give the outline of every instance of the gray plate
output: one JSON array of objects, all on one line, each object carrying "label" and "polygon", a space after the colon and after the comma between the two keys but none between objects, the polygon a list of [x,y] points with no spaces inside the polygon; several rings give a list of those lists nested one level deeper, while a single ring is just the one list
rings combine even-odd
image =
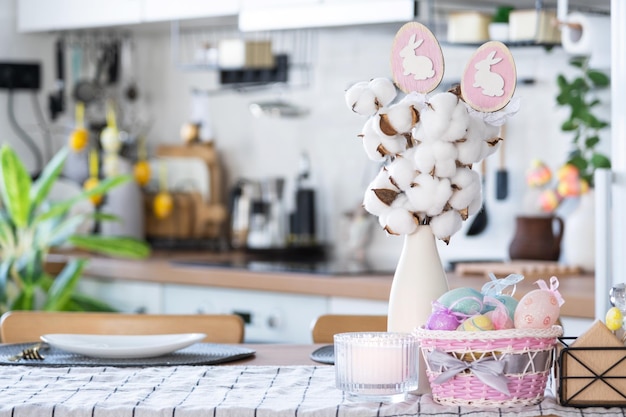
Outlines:
[{"label": "gray plate", "polygon": [[317,362],[328,364],[334,364],[334,345],[326,345],[328,346],[323,346],[317,349],[310,354],[310,358]]},{"label": "gray plate", "polygon": [[197,343],[186,348],[159,357],[126,359],[120,358],[94,358],[61,350],[53,347],[49,347],[40,349],[41,354],[46,357],[42,360],[29,360],[9,361],[8,358],[19,353],[23,349],[33,346],[35,343],[25,343],[23,344],[14,344],[0,345],[0,365],[41,366],[57,367],[68,366],[106,366],[129,367],[165,366],[188,365],[213,365],[233,361],[251,356],[255,354],[254,350],[243,347],[231,345],[204,343]]}]

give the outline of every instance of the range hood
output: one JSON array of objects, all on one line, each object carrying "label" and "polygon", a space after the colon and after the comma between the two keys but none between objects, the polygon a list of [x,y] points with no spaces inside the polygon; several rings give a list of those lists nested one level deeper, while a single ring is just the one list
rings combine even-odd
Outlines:
[{"label": "range hood", "polygon": [[366,1],[344,0],[318,0],[271,6],[260,6],[251,1],[245,2],[239,14],[239,31],[253,31],[276,30],[321,27],[402,22],[413,20],[416,14],[416,2],[412,0],[370,0]]}]

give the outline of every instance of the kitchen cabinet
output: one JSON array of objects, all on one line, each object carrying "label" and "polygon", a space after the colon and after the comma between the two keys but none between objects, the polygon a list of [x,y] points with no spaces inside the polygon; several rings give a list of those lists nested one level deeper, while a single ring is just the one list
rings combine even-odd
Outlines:
[{"label": "kitchen cabinet", "polygon": [[58,0],[54,1],[46,0],[17,0],[17,28],[19,32],[29,32],[63,30],[93,27],[136,24],[141,22],[143,0]]},{"label": "kitchen cabinet", "polygon": [[78,291],[91,296],[107,303],[120,311],[130,313],[141,313],[158,314],[163,312],[163,286],[156,283],[150,283],[131,281],[113,281],[108,279],[91,277],[86,276],[82,278],[78,285]]},{"label": "kitchen cabinet", "polygon": [[329,1],[301,0],[294,2],[283,0],[265,0],[261,2],[244,0],[239,15],[239,30],[244,31],[257,31],[352,25],[408,21],[414,19],[415,9],[415,2],[411,0],[370,0],[362,1],[333,0]]},{"label": "kitchen cabinet", "polygon": [[172,0],[143,0],[143,7],[142,22],[150,22],[185,19],[214,17],[223,16],[235,15],[239,12],[240,4],[240,0],[210,1],[184,0],[170,1]]},{"label": "kitchen cabinet", "polygon": [[328,312],[328,301],[326,297],[309,295],[285,294],[271,292],[166,284],[164,288],[164,314],[192,314],[196,313],[217,314],[239,314],[243,317],[245,324],[245,341],[249,343],[268,342],[311,343],[311,327],[314,320],[319,316]]}]

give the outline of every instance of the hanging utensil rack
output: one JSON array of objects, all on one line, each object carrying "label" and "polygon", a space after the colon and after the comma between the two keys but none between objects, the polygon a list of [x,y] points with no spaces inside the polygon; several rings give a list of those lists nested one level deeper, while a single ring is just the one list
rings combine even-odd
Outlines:
[{"label": "hanging utensil rack", "polygon": [[[212,93],[230,90],[243,91],[261,89],[280,84],[290,88],[308,87],[311,82],[312,63],[317,44],[317,33],[315,29],[306,29],[254,32],[240,32],[236,25],[214,25],[210,27],[184,26],[178,20],[170,23],[171,54],[173,65],[181,71],[220,71],[221,84]],[[268,42],[271,46],[271,52],[275,59],[275,66],[271,68],[244,67],[235,69],[220,68],[217,57],[219,43],[225,40],[237,40],[245,42]],[[224,77],[236,77],[225,81]]]}]

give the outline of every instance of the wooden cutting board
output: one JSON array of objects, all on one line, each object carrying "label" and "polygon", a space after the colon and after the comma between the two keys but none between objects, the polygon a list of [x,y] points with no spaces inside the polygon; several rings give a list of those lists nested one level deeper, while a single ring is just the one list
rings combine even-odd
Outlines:
[{"label": "wooden cutting board", "polygon": [[525,279],[547,279],[554,275],[559,278],[570,275],[578,275],[582,273],[580,267],[560,264],[558,262],[548,261],[518,260],[505,262],[478,262],[458,263],[455,267],[455,273],[459,276],[474,276],[481,275],[489,279],[489,273],[493,273],[496,277],[501,278],[510,274],[519,274],[524,275]]}]

